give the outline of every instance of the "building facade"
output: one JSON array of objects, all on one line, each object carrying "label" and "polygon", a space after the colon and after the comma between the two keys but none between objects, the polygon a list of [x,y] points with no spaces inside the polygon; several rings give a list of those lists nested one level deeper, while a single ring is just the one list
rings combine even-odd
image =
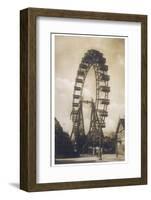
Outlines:
[{"label": "building facade", "polygon": [[117,128],[116,131],[116,155],[119,156],[117,155],[121,155],[125,156],[125,120],[124,118],[120,118],[118,122]]}]

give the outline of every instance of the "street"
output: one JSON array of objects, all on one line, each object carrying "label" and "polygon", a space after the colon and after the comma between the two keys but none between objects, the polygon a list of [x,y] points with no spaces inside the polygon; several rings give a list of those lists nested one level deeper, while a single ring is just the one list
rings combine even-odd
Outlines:
[{"label": "street", "polygon": [[80,157],[72,158],[59,158],[55,159],[55,164],[70,164],[83,163],[87,163],[102,162],[107,162],[120,161],[124,161],[124,155],[118,155],[118,157],[116,157],[116,154],[103,154],[102,156],[102,160],[100,160],[98,156],[94,155],[94,156],[86,154],[81,154]]}]

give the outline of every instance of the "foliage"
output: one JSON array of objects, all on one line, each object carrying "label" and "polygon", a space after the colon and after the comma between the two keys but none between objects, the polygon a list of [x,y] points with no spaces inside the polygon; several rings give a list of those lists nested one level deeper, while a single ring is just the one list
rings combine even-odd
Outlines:
[{"label": "foliage", "polygon": [[63,130],[63,129],[58,120],[55,117],[55,157],[57,158],[62,157],[60,158],[67,157],[74,157],[75,155],[74,150],[69,134],[64,131]]}]

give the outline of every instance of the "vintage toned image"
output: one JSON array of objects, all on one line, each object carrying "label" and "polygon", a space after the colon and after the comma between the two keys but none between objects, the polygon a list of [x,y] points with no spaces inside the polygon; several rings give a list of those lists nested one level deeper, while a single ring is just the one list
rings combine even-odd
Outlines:
[{"label": "vintage toned image", "polygon": [[55,105],[54,118],[55,124],[55,139],[54,143],[55,149],[55,153],[54,164],[71,164],[90,163],[124,161],[125,159],[125,151],[127,147],[125,145],[125,68],[125,38],[117,36],[78,35],[74,34],[53,34],[55,63],[54,67],[55,75],[54,79],[55,83],[54,90],[55,95],[54,99]]}]

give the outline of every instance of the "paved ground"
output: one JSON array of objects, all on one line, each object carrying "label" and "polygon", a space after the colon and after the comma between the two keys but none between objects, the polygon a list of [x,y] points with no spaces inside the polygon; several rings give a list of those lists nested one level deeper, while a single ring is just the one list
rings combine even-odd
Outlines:
[{"label": "paved ground", "polygon": [[105,154],[103,155],[102,156],[102,160],[100,160],[98,156],[86,155],[81,155],[80,157],[76,158],[60,158],[55,160],[55,163],[58,164],[65,164],[80,163],[87,163],[102,162],[120,161],[124,161],[124,156],[120,155],[117,158],[115,154]]}]

